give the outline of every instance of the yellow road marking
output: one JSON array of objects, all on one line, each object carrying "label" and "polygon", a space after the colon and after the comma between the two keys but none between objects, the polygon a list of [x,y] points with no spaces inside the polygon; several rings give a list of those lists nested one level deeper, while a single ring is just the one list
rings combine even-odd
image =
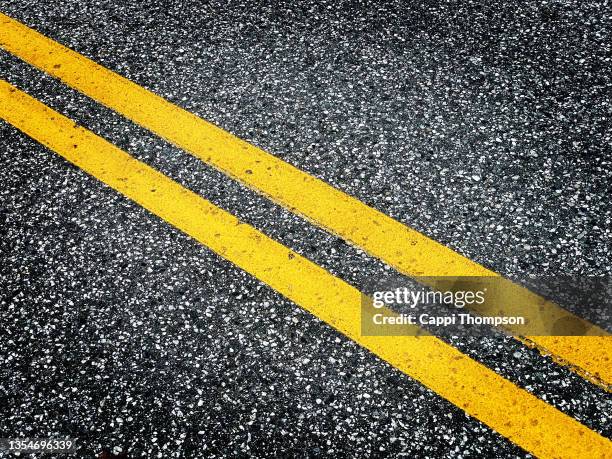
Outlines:
[{"label": "yellow road marking", "polygon": [[578,458],[611,457],[612,442],[596,433],[532,395],[435,337],[395,336],[362,336],[360,332],[360,292],[315,264],[265,235],[150,167],[0,79],[0,117],[86,172],[124,195],[260,280],[403,372],[415,379],[536,456]]},{"label": "yellow road marking", "polygon": [[[384,261],[402,273],[411,276],[498,276],[495,273],[304,172],[171,103],[83,56],[53,41],[0,12],[0,45],[8,51],[121,114],[232,177],[314,223],[364,249],[367,253]],[[562,362],[566,362],[603,381],[604,385],[612,385],[612,347],[609,336],[548,337],[533,336],[526,338],[539,348],[549,352]],[[540,321],[543,308],[539,303],[540,298],[531,294],[534,301],[530,309],[526,307],[521,310],[522,314]],[[567,317],[568,313],[549,301],[546,305],[546,313],[552,321],[556,317]],[[604,331],[585,322],[584,327],[595,335],[608,335]],[[510,333],[520,333],[509,328]]]}]

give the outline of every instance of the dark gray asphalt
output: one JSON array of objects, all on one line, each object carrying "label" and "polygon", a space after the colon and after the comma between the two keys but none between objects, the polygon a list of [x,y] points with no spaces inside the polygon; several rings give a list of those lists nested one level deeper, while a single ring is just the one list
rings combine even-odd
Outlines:
[{"label": "dark gray asphalt", "polygon": [[[609,20],[593,4],[507,4],[502,8],[434,3],[408,8],[395,5],[296,6],[212,5],[145,2],[129,7],[106,2],[56,2],[52,4],[7,1],[0,10],[349,193],[510,278],[532,274],[610,274],[612,207],[607,196],[612,179],[610,136],[604,121],[610,115]],[[103,446],[125,446],[136,457],[182,457],[238,455],[389,456],[403,451],[418,457],[515,457],[525,453],[432,393],[383,364],[254,280],[88,177],[5,124],[1,124],[2,309],[8,327],[2,333],[0,393],[9,409],[0,421],[5,436],[45,436],[67,432],[81,438],[89,454]],[[337,239],[316,229],[1,51],[1,76],[357,286],[387,268]],[[603,434],[610,437],[611,396],[511,340],[501,338],[454,340],[459,348]]]}]

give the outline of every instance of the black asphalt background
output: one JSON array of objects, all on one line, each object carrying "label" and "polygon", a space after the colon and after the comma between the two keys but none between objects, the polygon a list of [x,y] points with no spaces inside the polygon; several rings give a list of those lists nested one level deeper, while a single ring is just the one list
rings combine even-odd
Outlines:
[{"label": "black asphalt background", "polygon": [[[610,274],[610,207],[605,193],[610,183],[610,140],[603,123],[610,108],[605,38],[609,28],[596,8],[585,5],[522,8],[514,3],[495,14],[472,5],[465,11],[427,7],[409,10],[395,6],[296,9],[229,6],[199,7],[143,4],[133,11],[109,3],[46,7],[7,2],[1,10],[171,100],[333,184],[503,274],[541,273]],[[3,219],[3,282],[7,287],[8,345],[1,384],[13,417],[2,418],[2,431],[25,436],[28,424],[40,436],[71,430],[91,446],[123,444],[149,457],[162,445],[191,457],[207,444],[209,453],[270,455],[289,450],[306,456],[329,453],[356,456],[405,452],[424,457],[522,454],[519,450],[445,402],[379,362],[270,291],[5,125],[2,129]],[[114,115],[2,53],[2,76],[356,285],[384,267],[332,237],[314,229]],[[502,339],[454,343],[490,367],[610,437],[610,396],[513,342]]]}]

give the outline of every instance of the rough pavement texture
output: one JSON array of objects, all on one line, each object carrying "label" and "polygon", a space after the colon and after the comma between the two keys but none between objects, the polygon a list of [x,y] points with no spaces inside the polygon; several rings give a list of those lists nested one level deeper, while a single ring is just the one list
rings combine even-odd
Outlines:
[{"label": "rough pavement texture", "polygon": [[[506,4],[502,7],[434,2],[410,8],[393,4],[334,7],[330,4],[265,8],[240,4],[201,6],[199,2],[143,2],[136,6],[118,6],[113,2],[56,2],[52,4],[7,1],[1,10],[122,74],[505,275],[513,277],[526,273],[610,275],[611,206],[605,194],[612,182],[609,133],[603,127],[610,110],[609,22],[593,3]],[[408,453],[428,456],[524,455],[520,450],[436,396],[380,362],[264,287],[4,124],[2,128],[2,308],[7,324],[0,390],[13,416],[0,419],[0,430],[25,436],[73,433],[92,451],[104,446],[124,446],[138,455],[168,457],[206,453],[270,455],[289,450],[304,456]],[[357,286],[384,266],[331,236],[317,230],[155,138],[3,53],[0,58],[2,76]],[[611,403],[610,396],[513,341],[501,338],[454,342],[468,354],[609,437]]]}]

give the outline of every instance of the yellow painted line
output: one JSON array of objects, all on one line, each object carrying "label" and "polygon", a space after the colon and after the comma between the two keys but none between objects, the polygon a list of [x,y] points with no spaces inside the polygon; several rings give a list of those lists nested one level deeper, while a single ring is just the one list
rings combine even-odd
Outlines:
[{"label": "yellow painted line", "polygon": [[436,337],[394,336],[361,336],[361,294],[355,288],[250,226],[111,144],[0,79],[0,117],[86,172],[119,192],[260,280],[403,372],[415,379],[526,450],[540,457],[603,458],[612,456],[612,442],[503,378]]},{"label": "yellow painted line", "polygon": [[[8,51],[130,119],[294,212],[361,248],[408,276],[498,276],[495,273],[306,173],[167,101],[162,98],[16,21],[0,12],[0,45]],[[546,337],[533,336],[526,338],[561,361],[578,368],[607,385],[612,385],[612,342],[603,330],[583,320],[586,329],[595,336],[550,339]],[[522,314],[540,320],[545,306],[549,320],[568,316],[567,312],[551,302],[540,305],[540,298],[532,294],[534,301],[530,308],[522,308]],[[519,334],[516,330],[509,328],[510,333]]]}]

